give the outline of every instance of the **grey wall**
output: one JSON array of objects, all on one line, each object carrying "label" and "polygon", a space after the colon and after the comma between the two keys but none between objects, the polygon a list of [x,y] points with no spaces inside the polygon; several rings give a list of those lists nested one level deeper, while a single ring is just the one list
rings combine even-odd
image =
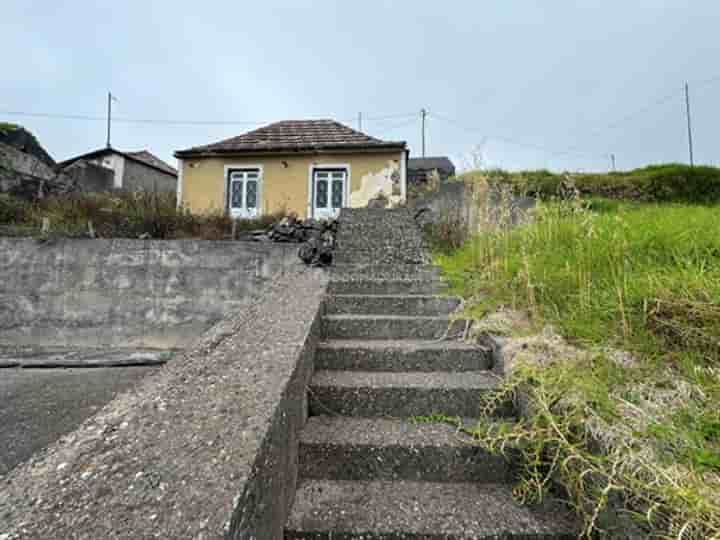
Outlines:
[{"label": "grey wall", "polygon": [[509,188],[480,186],[461,181],[442,182],[436,191],[425,194],[410,203],[416,209],[426,208],[430,212],[421,213],[420,224],[437,223],[449,218],[456,222],[461,221],[473,232],[497,226],[513,226],[524,222],[531,217],[532,210],[537,206],[534,198],[513,195]]},{"label": "grey wall", "polygon": [[163,173],[153,168],[141,164],[126,158],[125,162],[123,178],[122,189],[130,191],[146,190],[147,191],[156,191],[160,192],[165,191],[175,192],[177,184],[177,177]]},{"label": "grey wall", "polygon": [[73,178],[79,190],[94,193],[111,191],[114,187],[114,171],[95,163],[83,160],[79,160],[67,167],[64,171],[67,175]]},{"label": "grey wall", "polygon": [[184,348],[232,309],[238,309],[274,275],[299,264],[295,245],[233,242],[104,239],[92,240],[65,239],[44,243],[31,239],[1,238],[0,243],[0,345],[149,347],[166,348]]}]

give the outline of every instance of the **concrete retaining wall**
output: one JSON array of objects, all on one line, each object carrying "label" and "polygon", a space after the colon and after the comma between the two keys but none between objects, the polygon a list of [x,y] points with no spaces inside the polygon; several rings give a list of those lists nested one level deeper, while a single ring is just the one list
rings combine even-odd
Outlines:
[{"label": "concrete retaining wall", "polygon": [[0,242],[0,345],[184,348],[228,312],[239,308],[274,275],[299,264],[295,245],[234,242],[133,240],[118,239],[76,240],[64,239],[42,243],[32,239],[2,238]]},{"label": "concrete retaining wall", "polygon": [[224,319],[181,355],[133,389],[117,397],[77,429],[3,476],[0,492],[0,536],[15,540],[70,538],[81,540],[114,539],[280,540],[296,489],[298,436],[307,417],[307,390],[321,328],[320,310],[328,279],[323,270],[300,268],[275,279],[244,310]]}]

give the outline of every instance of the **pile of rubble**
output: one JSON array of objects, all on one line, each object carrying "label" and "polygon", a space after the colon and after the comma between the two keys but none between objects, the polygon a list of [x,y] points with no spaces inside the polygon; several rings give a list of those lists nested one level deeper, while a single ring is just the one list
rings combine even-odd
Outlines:
[{"label": "pile of rubble", "polygon": [[336,220],[322,221],[310,218],[305,220],[289,216],[272,225],[269,229],[254,231],[249,234],[248,239],[254,241],[267,241],[287,243],[302,243],[297,254],[306,264],[316,266],[327,266],[332,263],[335,244],[335,240],[338,224]]}]

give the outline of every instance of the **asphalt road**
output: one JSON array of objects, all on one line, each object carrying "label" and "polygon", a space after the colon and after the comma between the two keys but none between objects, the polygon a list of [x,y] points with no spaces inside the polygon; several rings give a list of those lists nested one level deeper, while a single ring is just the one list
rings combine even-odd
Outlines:
[{"label": "asphalt road", "polygon": [[33,369],[8,368],[0,369],[0,476],[27,459],[35,452],[47,446],[61,436],[72,431],[86,419],[101,408],[116,395],[138,382],[143,377],[160,367],[114,367],[110,368]]}]

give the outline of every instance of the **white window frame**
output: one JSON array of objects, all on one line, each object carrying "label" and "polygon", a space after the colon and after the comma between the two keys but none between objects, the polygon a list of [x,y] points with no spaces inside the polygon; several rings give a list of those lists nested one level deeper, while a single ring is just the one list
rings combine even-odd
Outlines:
[{"label": "white window frame", "polygon": [[[346,174],[344,201],[344,207],[348,207],[350,203],[351,169],[350,163],[312,163],[309,165],[308,176],[308,196],[307,217],[310,218],[314,217],[314,172],[317,170],[336,170],[340,169],[345,170]],[[330,190],[328,194],[330,195]]]},{"label": "white window frame", "polygon": [[230,174],[234,171],[258,171],[257,205],[257,212],[256,217],[262,216],[264,209],[263,199],[264,185],[264,166],[261,164],[227,164],[224,166],[223,189],[223,205],[226,213],[231,216],[229,185],[230,187]]}]

